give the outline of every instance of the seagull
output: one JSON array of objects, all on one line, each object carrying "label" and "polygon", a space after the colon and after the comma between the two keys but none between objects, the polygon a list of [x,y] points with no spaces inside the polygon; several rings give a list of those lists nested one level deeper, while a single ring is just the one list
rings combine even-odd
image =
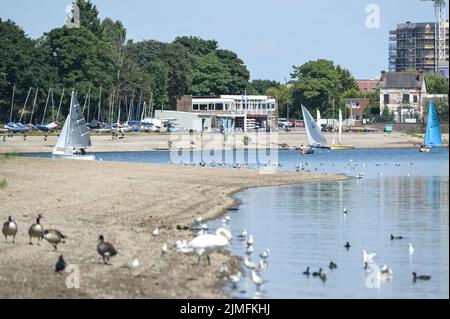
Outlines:
[{"label": "seagull", "polygon": [[301,274],[308,276],[310,275],[310,267],[308,266],[304,272]]},{"label": "seagull", "polygon": [[270,255],[270,251],[268,248],[260,254],[259,253],[259,257],[263,259],[263,260],[267,259]]},{"label": "seagull", "polygon": [[140,262],[139,262],[138,258],[133,258],[133,259],[124,264],[121,268],[126,268],[130,270],[130,272],[134,271],[135,270],[140,266]]},{"label": "seagull", "polygon": [[222,223],[227,224],[228,224],[230,220],[230,216],[228,214],[223,220],[222,218]]},{"label": "seagull", "polygon": [[37,238],[37,245],[39,245],[44,233],[44,229],[42,225],[40,224],[40,220],[42,217],[42,216],[40,213],[36,219],[36,223],[32,224],[29,229],[29,232],[28,230],[30,240],[29,244],[32,245],[32,238]]},{"label": "seagull", "polygon": [[55,229],[50,229],[48,230],[44,230],[44,232],[43,236],[49,243],[53,245],[54,249],[57,250],[57,245],[60,243],[65,243],[65,239],[68,238],[59,231]]},{"label": "seagull", "polygon": [[247,236],[247,230],[243,230],[237,237],[242,240],[246,238]]},{"label": "seagull", "polygon": [[117,254],[117,252],[113,245],[108,242],[105,242],[104,239],[103,235],[100,235],[98,241],[97,247],[97,251],[102,257],[105,265],[109,259]]},{"label": "seagull", "polygon": [[268,281],[259,276],[258,275],[253,269],[251,273],[252,279],[252,281],[256,284],[257,288],[258,291],[260,287],[260,286],[267,282]]},{"label": "seagull", "polygon": [[392,269],[388,268],[386,264],[381,268],[381,274],[392,275],[393,275],[393,273]]},{"label": "seagull", "polygon": [[250,234],[247,241],[247,246],[249,246],[253,245],[254,239],[253,241],[253,236]]},{"label": "seagull", "polygon": [[399,167],[397,166],[400,166],[400,163],[396,162],[395,165],[395,166]]},{"label": "seagull", "polygon": [[13,243],[15,243],[15,238],[18,231],[18,227],[16,223],[12,218],[13,217],[9,216],[8,219],[3,225],[2,231],[5,238],[5,242],[7,242],[7,238],[8,236],[12,236],[13,238]]},{"label": "seagull", "polygon": [[364,263],[373,263],[373,259],[376,255],[376,253],[372,253],[368,254],[364,249],[363,251],[363,259]]},{"label": "seagull", "polygon": [[66,268],[66,263],[64,259],[63,260],[63,255],[60,255],[55,265],[55,272],[58,273],[62,271]]},{"label": "seagull", "polygon": [[168,251],[168,247],[167,243],[164,243],[161,248],[161,256],[164,256]]},{"label": "seagull", "polygon": [[413,271],[412,276],[413,274],[413,282],[416,282],[418,280],[430,280],[431,278],[431,276],[427,275],[422,275],[418,276],[415,271],[414,273]]},{"label": "seagull", "polygon": [[252,254],[254,250],[252,245],[248,246],[247,245],[246,253],[247,255],[251,255]]},{"label": "seagull", "polygon": [[198,263],[199,265],[201,256],[206,255],[209,265],[211,264],[209,255],[213,252],[219,249],[227,246],[231,243],[232,239],[232,235],[227,229],[223,228],[219,228],[216,230],[216,234],[207,234],[201,235],[196,237],[188,243],[187,247],[193,249],[198,256]]},{"label": "seagull", "polygon": [[413,243],[409,243],[409,245],[408,249],[409,255],[412,255],[413,254],[415,250],[412,244]]},{"label": "seagull", "polygon": [[251,269],[255,269],[256,267],[255,263],[254,263],[250,260],[249,260],[247,256],[244,259],[244,264],[247,268]]},{"label": "seagull", "polygon": [[152,231],[152,235],[155,236],[159,236],[160,232],[158,227]]}]

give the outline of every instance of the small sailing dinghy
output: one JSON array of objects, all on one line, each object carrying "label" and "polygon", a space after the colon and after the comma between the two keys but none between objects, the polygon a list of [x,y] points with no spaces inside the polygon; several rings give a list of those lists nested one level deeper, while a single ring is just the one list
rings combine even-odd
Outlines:
[{"label": "small sailing dinghy", "polygon": [[303,154],[310,154],[314,153],[314,148],[330,148],[326,146],[326,141],[321,131],[320,126],[316,122],[310,113],[305,106],[301,105],[303,117],[308,138],[309,146],[305,147],[301,147],[300,150]]},{"label": "small sailing dinghy", "polygon": [[81,109],[75,93],[72,91],[69,113],[64,124],[52,154],[54,158],[61,158],[85,160],[95,160],[95,155],[86,155],[85,149],[91,145],[90,135]]},{"label": "small sailing dinghy", "polygon": [[434,105],[431,100],[429,104],[429,109],[424,143],[420,147],[420,152],[430,152],[432,146],[438,146],[442,145],[442,134],[441,130],[438,116]]},{"label": "small sailing dinghy", "polygon": [[335,137],[334,135],[331,147],[332,150],[347,150],[354,149],[354,146],[345,145],[341,144],[342,128],[342,113],[340,109],[339,110],[339,118],[338,137],[337,145],[335,142]]}]

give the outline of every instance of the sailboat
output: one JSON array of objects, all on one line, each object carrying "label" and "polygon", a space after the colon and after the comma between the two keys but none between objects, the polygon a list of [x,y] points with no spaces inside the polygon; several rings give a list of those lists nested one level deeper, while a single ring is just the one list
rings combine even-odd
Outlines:
[{"label": "sailboat", "polygon": [[335,136],[333,137],[333,141],[331,147],[332,150],[347,150],[354,149],[354,146],[350,146],[341,144],[342,128],[342,113],[340,109],[339,110],[339,120],[338,137],[337,145],[335,142]]},{"label": "sailboat", "polygon": [[310,154],[314,152],[313,148],[328,148],[326,145],[326,141],[322,133],[319,125],[317,124],[312,116],[305,106],[301,105],[303,117],[308,138],[309,146],[307,147],[302,147],[301,150],[303,154]]},{"label": "sailboat", "polygon": [[429,109],[426,129],[424,145],[423,143],[420,147],[420,152],[430,152],[432,146],[438,146],[442,145],[442,134],[439,121],[436,110],[432,101],[430,101],[429,105]]},{"label": "sailboat", "polygon": [[321,117],[319,109],[317,109],[317,124],[319,128],[320,132],[321,130]]},{"label": "sailboat", "polygon": [[72,91],[69,113],[64,124],[52,154],[54,158],[80,159],[81,160],[95,160],[95,155],[85,155],[85,148],[90,147],[91,145],[90,135],[81,109],[75,93],[76,92]]}]

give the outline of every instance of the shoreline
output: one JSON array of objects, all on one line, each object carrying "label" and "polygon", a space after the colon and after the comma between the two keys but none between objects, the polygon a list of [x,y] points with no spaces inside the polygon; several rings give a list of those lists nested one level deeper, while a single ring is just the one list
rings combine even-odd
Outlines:
[{"label": "shoreline", "polygon": [[[15,245],[0,243],[0,298],[50,298],[54,297],[71,298],[230,298],[222,290],[226,281],[217,276],[217,271],[223,263],[233,272],[240,267],[240,257],[232,256],[227,253],[212,253],[211,258],[212,265],[208,267],[205,260],[198,266],[196,256],[186,256],[171,249],[166,256],[160,257],[160,247],[164,241],[171,247],[177,239],[192,239],[191,231],[182,229],[191,224],[195,217],[200,216],[207,220],[215,219],[226,213],[229,208],[240,204],[234,195],[248,188],[255,187],[298,184],[308,182],[347,180],[344,176],[307,173],[278,172],[274,174],[263,174],[250,170],[241,170],[189,167],[171,165],[109,162],[93,162],[10,157],[1,160],[0,177],[7,180],[7,187],[0,190],[0,200],[4,203],[1,218],[5,219],[9,213],[19,224],[19,233]],[[42,222],[45,227],[57,228],[68,236],[67,243],[58,247],[68,263],[80,264],[81,288],[68,290],[64,285],[64,274],[55,278],[52,268],[58,256],[46,241],[40,247],[28,245],[27,227],[33,222],[38,212],[44,215]],[[103,266],[95,250],[96,240],[101,232],[123,255],[112,258],[112,266]],[[138,257],[142,265],[138,275],[120,267],[134,256]],[[162,235],[154,238],[150,233],[158,225]],[[74,183],[67,182],[75,179]]]}]

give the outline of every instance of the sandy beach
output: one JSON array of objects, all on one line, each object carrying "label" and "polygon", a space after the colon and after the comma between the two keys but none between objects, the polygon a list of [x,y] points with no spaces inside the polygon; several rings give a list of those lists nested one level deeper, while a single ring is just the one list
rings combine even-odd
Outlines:
[{"label": "sandy beach", "polygon": [[[293,148],[309,144],[304,130],[288,132],[281,131],[271,135],[264,133],[238,133],[225,137],[221,134],[207,133],[194,135],[173,133],[169,134],[147,133],[127,133],[122,137],[113,141],[110,134],[91,134],[92,144],[91,152],[148,151],[169,149],[169,143],[172,149],[193,149],[197,150],[206,149],[221,149],[244,148],[244,136],[249,136],[248,148],[273,148],[282,145]],[[381,148],[404,147],[412,147],[423,142],[423,138],[398,132],[386,133],[382,132],[362,133],[349,132],[343,134],[342,143],[360,148]],[[57,134],[49,134],[45,142],[43,134],[27,136],[25,141],[22,135],[16,135],[12,138],[6,137],[4,141],[0,138],[0,153],[51,152],[57,140]],[[333,133],[324,133],[325,137],[330,145],[333,138]],[[448,132],[443,137],[444,144],[448,145]]]},{"label": "sandy beach", "polygon": [[[7,184],[0,192],[0,216],[3,222],[10,214],[17,221],[19,229],[15,244],[0,242],[0,298],[226,298],[219,288],[225,283],[218,275],[217,271],[223,263],[232,271],[239,267],[239,261],[225,252],[211,255],[211,266],[204,260],[198,265],[196,256],[185,256],[171,249],[166,256],[161,257],[161,246],[166,241],[171,248],[176,240],[193,238],[192,232],[181,228],[190,225],[195,217],[214,218],[224,213],[225,209],[236,204],[230,195],[244,188],[258,186],[312,182],[346,178],[341,176],[280,172],[273,174],[261,174],[257,171],[242,169],[225,169],[92,161],[51,160],[45,159],[8,157],[0,160],[0,179],[6,179]],[[60,244],[57,253],[45,240],[40,246],[28,244],[28,228],[34,222],[38,212],[44,216],[41,222],[46,229],[55,228],[63,232],[68,238],[66,244]],[[78,265],[80,272],[80,289],[67,289],[65,283],[67,273],[56,275],[53,269],[59,254],[63,254],[67,263]],[[121,254],[112,259],[112,266],[104,265],[96,251],[97,238],[101,234],[114,245]],[[133,273],[121,266],[136,256],[142,265]],[[150,234],[158,226],[162,233],[156,237]]]}]

